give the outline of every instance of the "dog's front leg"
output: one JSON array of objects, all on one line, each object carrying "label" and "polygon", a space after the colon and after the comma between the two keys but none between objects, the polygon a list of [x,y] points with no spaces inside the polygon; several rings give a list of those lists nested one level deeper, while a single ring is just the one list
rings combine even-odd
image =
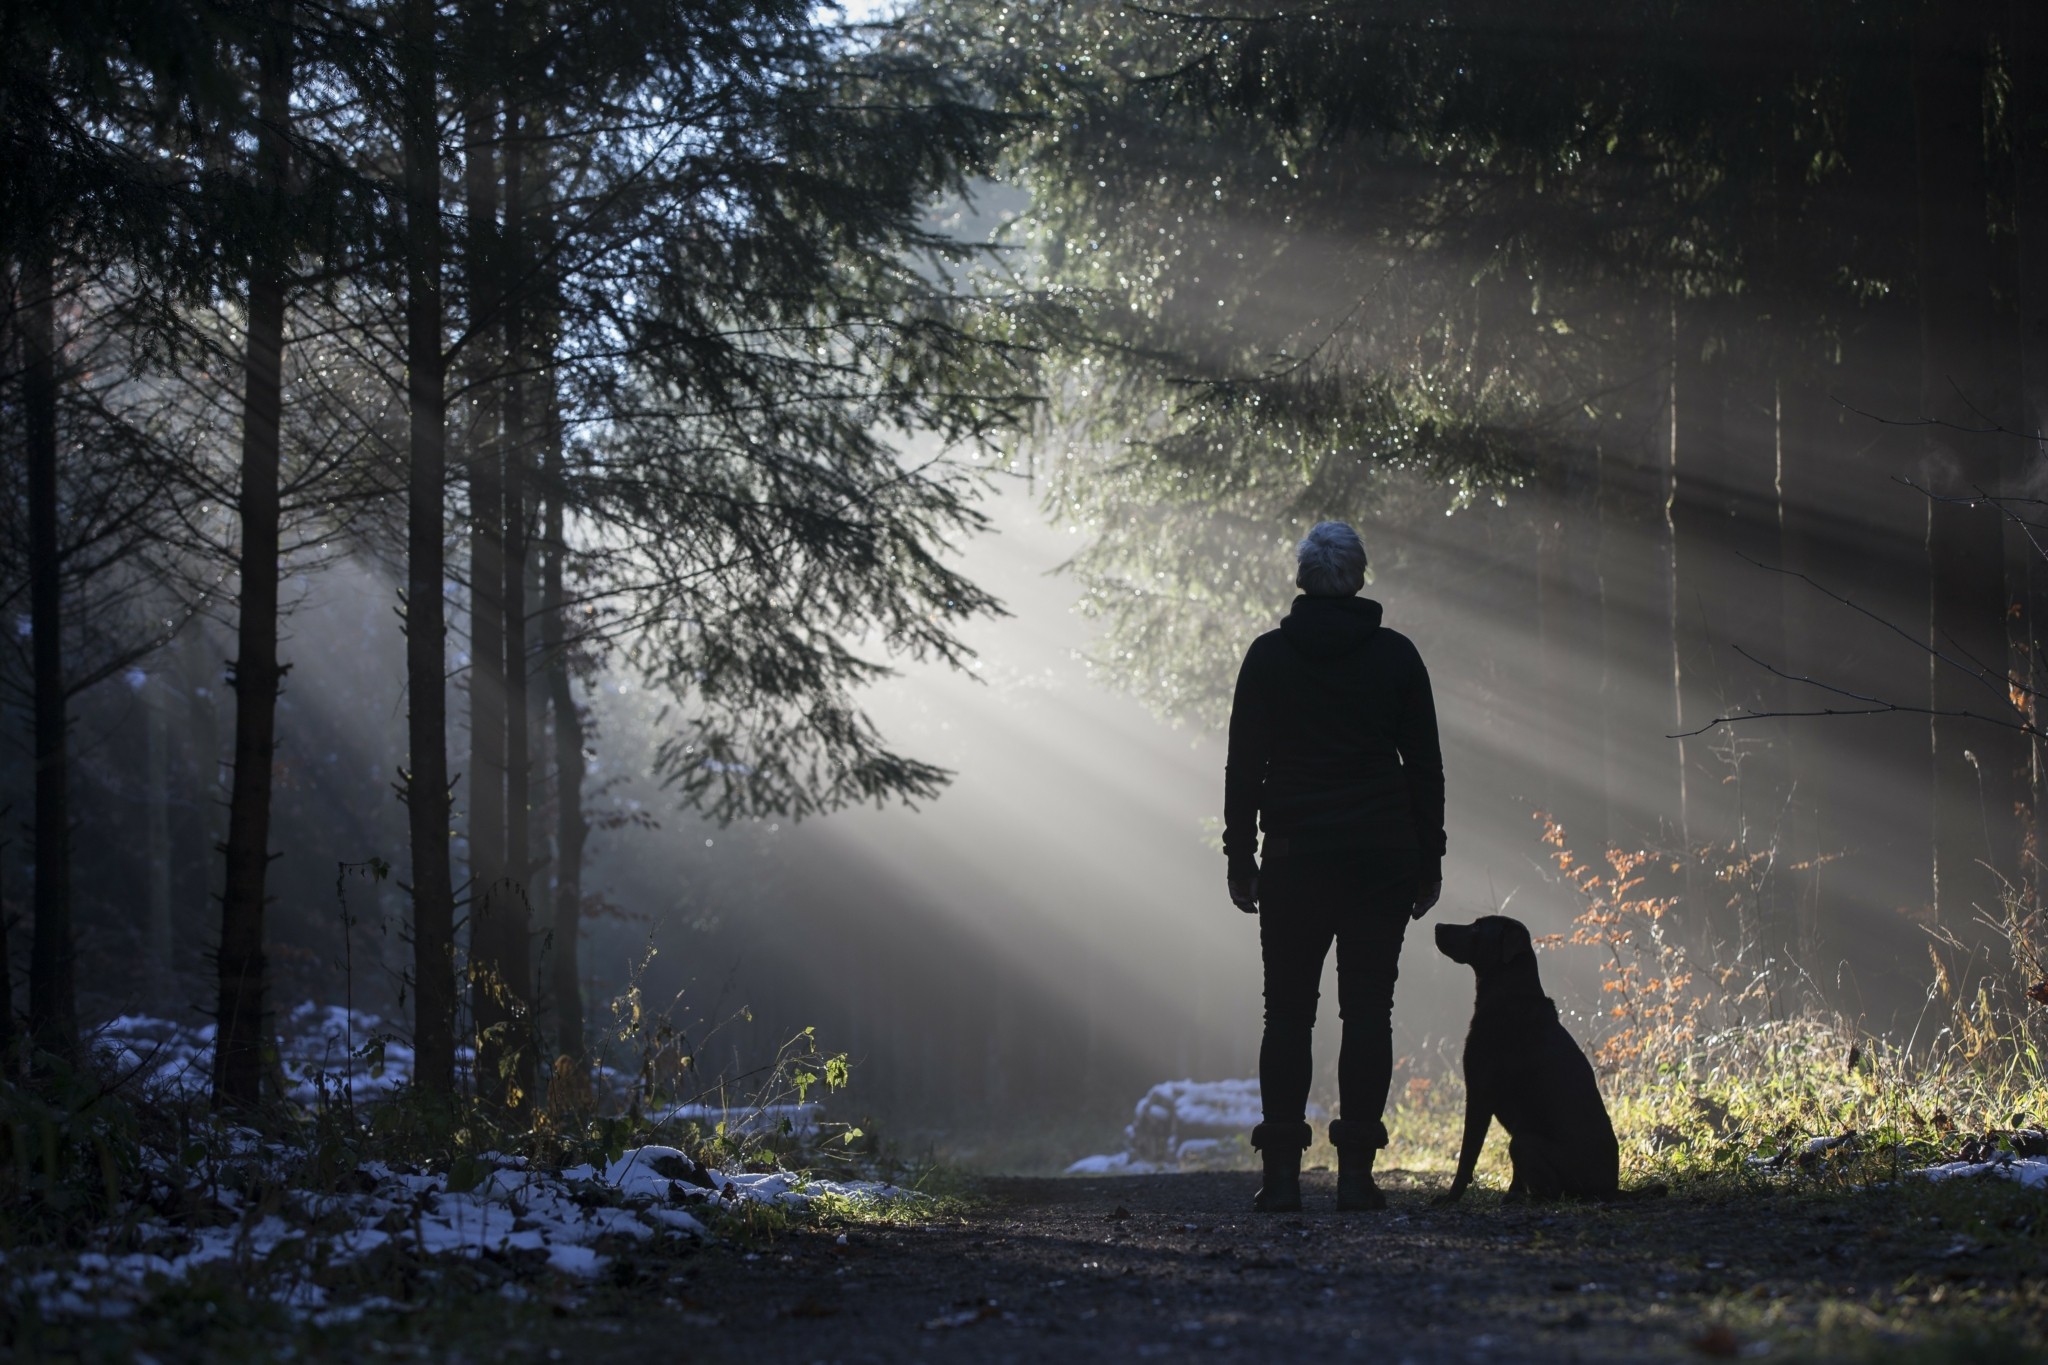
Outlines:
[{"label": "dog's front leg", "polygon": [[1471,1087],[1468,1080],[1468,1093],[1459,1163],[1451,1187],[1434,1202],[1448,1204],[1459,1200],[1472,1183],[1477,1163],[1492,1117],[1491,1108],[1478,1088]]}]

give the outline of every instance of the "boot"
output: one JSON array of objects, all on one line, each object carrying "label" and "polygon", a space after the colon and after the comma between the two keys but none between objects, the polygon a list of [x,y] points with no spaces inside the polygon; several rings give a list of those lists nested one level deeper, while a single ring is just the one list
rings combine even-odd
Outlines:
[{"label": "boot", "polygon": [[1262,1184],[1254,1199],[1254,1211],[1264,1213],[1299,1212],[1301,1208],[1300,1173],[1302,1154],[1312,1140],[1312,1130],[1306,1122],[1298,1123],[1261,1123],[1254,1128],[1251,1139],[1253,1147],[1261,1152],[1263,1171]]},{"label": "boot", "polygon": [[1340,1212],[1384,1210],[1387,1206],[1386,1198],[1373,1179],[1372,1169],[1379,1149],[1386,1144],[1384,1126],[1377,1123],[1363,1133],[1356,1132],[1340,1119],[1330,1123],[1330,1139],[1338,1154],[1337,1207]]}]

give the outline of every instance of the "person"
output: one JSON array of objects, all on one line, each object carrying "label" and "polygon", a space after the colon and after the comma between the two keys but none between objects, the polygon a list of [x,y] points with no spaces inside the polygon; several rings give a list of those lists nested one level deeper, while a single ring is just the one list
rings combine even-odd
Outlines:
[{"label": "person", "polygon": [[1429,675],[1413,642],[1382,624],[1382,605],[1361,596],[1368,557],[1356,530],[1341,522],[1319,522],[1297,549],[1299,595],[1281,625],[1252,642],[1238,674],[1229,727],[1223,838],[1229,895],[1242,912],[1258,914],[1264,981],[1264,1028],[1259,1061],[1263,1119],[1251,1136],[1264,1170],[1254,1209],[1278,1213],[1300,1210],[1300,1158],[1314,1138],[1305,1116],[1312,1071],[1311,1044],[1323,964],[1334,939],[1337,951],[1340,1019],[1339,1116],[1328,1128],[1339,1158],[1338,1209],[1384,1209],[1371,1167],[1388,1140],[1382,1117],[1392,1073],[1391,1008],[1405,925],[1427,913],[1440,896],[1445,849],[1443,764]]}]

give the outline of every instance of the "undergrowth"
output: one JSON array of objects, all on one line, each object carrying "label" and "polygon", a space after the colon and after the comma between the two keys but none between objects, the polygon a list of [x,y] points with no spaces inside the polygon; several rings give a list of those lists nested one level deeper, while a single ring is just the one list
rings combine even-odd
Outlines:
[{"label": "undergrowth", "polygon": [[[430,1178],[449,1195],[468,1194],[508,1168],[554,1173],[586,1165],[600,1172],[630,1149],[675,1148],[677,1169],[780,1175],[799,1190],[817,1179],[887,1179],[915,1195],[896,1204],[820,1196],[801,1207],[746,1198],[702,1198],[685,1206],[711,1244],[751,1254],[800,1227],[827,1229],[865,1221],[957,1215],[965,1194],[896,1159],[854,1125],[791,1121],[795,1107],[844,1087],[848,1064],[805,1029],[751,1074],[707,1079],[699,1064],[706,1032],[675,1027],[629,992],[616,1009],[607,1068],[560,1065],[535,1103],[506,1109],[465,1094],[434,1098],[407,1086],[373,1100],[356,1100],[347,1074],[318,1075],[312,1104],[273,1098],[259,1113],[218,1114],[188,1088],[154,1082],[148,1066],[123,1066],[97,1048],[75,1069],[47,1056],[19,1058],[0,1078],[0,1347],[22,1358],[136,1359],[135,1352],[261,1357],[353,1336],[368,1304],[372,1323],[397,1315],[414,1324],[400,1335],[444,1339],[442,1325],[551,1312],[670,1275],[708,1244],[670,1236],[599,1236],[599,1275],[555,1274],[544,1255],[438,1252],[400,1220],[369,1225],[389,1238],[370,1254],[338,1256],[331,1250],[356,1229],[345,1198],[372,1189],[371,1171]],[[200,1235],[230,1249],[221,1259],[143,1278],[144,1299],[110,1321],[93,1310],[48,1306],[82,1268],[159,1255],[166,1244],[197,1246]],[[588,1179],[573,1186],[583,1208],[626,1208],[625,1191]],[[372,1037],[354,1049],[353,1064],[375,1064],[388,1040]]]},{"label": "undergrowth", "polygon": [[[1930,978],[1920,1027],[1905,1040],[1879,1036],[1824,1005],[1789,967],[1761,971],[1716,960],[1673,930],[1678,897],[1668,891],[1683,856],[1611,848],[1595,861],[1578,857],[1557,822],[1538,816],[1557,880],[1581,901],[1569,932],[1537,941],[1542,954],[1591,950],[1601,958],[1601,1006],[1573,1024],[1597,1070],[1621,1147],[1624,1184],[1737,1192],[1767,1183],[1815,1188],[1859,1188],[1937,1163],[2048,1154],[2048,1067],[2044,1067],[2043,919],[2022,887],[2010,887],[1998,910],[1968,927],[1929,934]],[[1400,1075],[1386,1118],[1392,1142],[1385,1166],[1447,1174],[1455,1164],[1465,1097],[1455,1070],[1446,1076]],[[1695,850],[1703,882],[1719,886],[1737,923],[1758,920],[1744,900],[1758,897],[1772,859],[1739,846]],[[1482,1181],[1504,1188],[1509,1174],[1504,1135],[1496,1127],[1480,1163]]]}]

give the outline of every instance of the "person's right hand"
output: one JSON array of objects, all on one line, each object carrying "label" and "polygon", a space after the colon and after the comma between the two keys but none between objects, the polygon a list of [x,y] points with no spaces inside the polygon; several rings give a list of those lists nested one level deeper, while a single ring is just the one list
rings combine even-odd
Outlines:
[{"label": "person's right hand", "polygon": [[1229,878],[1227,884],[1231,900],[1243,912],[1249,914],[1259,914],[1258,895],[1259,882],[1256,874],[1247,878]]},{"label": "person's right hand", "polygon": [[1442,891],[1442,882],[1438,880],[1420,886],[1411,913],[1411,920],[1419,920],[1429,912],[1439,901]]}]

